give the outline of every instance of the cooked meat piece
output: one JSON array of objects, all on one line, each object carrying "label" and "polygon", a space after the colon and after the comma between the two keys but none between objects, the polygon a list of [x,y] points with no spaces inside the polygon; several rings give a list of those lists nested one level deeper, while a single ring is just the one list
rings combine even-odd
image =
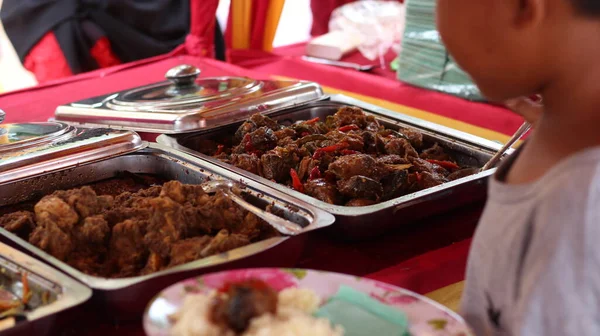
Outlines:
[{"label": "cooked meat piece", "polygon": [[258,151],[264,152],[273,148],[277,145],[277,138],[273,131],[269,128],[265,127],[261,127],[256,130],[252,132],[245,135],[240,144],[233,149],[234,154],[250,153]]},{"label": "cooked meat piece", "polygon": [[98,214],[103,210],[102,206],[106,202],[99,202],[97,195],[91,187],[86,186],[81,188],[67,191],[59,191],[54,193],[55,196],[59,197],[72,207],[82,218]]},{"label": "cooked meat piece", "polygon": [[466,168],[464,169],[458,170],[448,175],[447,179],[451,181],[455,180],[472,175],[473,175],[479,172],[481,170],[478,168]]},{"label": "cooked meat piece", "polygon": [[28,211],[18,211],[20,212],[9,213],[1,217],[0,218],[0,227],[2,227],[8,231],[16,234],[20,237],[26,239],[36,226],[34,220],[34,214]]},{"label": "cooked meat piece", "polygon": [[421,153],[420,158],[422,159],[426,159],[444,161],[451,161],[451,158],[438,143],[435,143],[432,147],[427,149]]},{"label": "cooked meat piece", "polygon": [[114,226],[112,232],[109,247],[109,254],[111,262],[117,274],[123,277],[136,275],[138,271],[144,267],[149,253],[144,242],[144,238],[148,224],[146,221],[127,220]]},{"label": "cooked meat piece", "polygon": [[164,258],[169,257],[171,245],[176,241],[186,238],[186,226],[185,219],[183,215],[183,207],[168,197],[159,197],[151,200],[153,211],[147,228],[147,232],[144,237],[144,241],[150,251],[158,254]]},{"label": "cooked meat piece", "polygon": [[406,159],[399,155],[393,154],[389,154],[391,155],[387,155],[381,156],[377,158],[377,162],[387,165],[391,165],[408,164],[409,160]]},{"label": "cooked meat piece", "polygon": [[327,181],[327,180],[323,178],[316,179],[307,181],[304,185],[304,189],[307,194],[329,204],[338,204],[340,197],[336,185]]},{"label": "cooked meat piece", "polygon": [[375,121],[368,121],[366,126],[365,129],[367,131],[373,132],[377,132],[384,128],[376,121],[378,120],[373,120]]},{"label": "cooked meat piece", "polygon": [[443,175],[432,173],[426,171],[424,172],[418,173],[417,182],[418,190],[421,190],[433,187],[439,185],[448,181]]},{"label": "cooked meat piece", "polygon": [[277,294],[269,285],[258,280],[250,280],[243,282],[234,284],[226,288],[225,296],[216,298],[211,305],[209,316],[210,320],[216,324],[240,334],[244,332],[248,327],[253,318],[267,314],[275,314],[277,309],[277,302],[278,298]]},{"label": "cooked meat piece", "polygon": [[369,155],[363,154],[355,154],[339,157],[334,162],[329,165],[328,170],[332,173],[339,179],[346,180],[353,176],[361,175],[362,176],[368,177],[379,182],[383,172],[383,166],[377,162],[376,159]]},{"label": "cooked meat piece", "polygon": [[381,183],[383,187],[383,194],[382,199],[389,200],[394,198],[399,197],[405,194],[409,191],[410,185],[408,182],[408,170],[395,170],[390,174],[382,179]]},{"label": "cooked meat piece", "polygon": [[281,139],[291,138],[295,137],[297,132],[290,128],[284,128],[282,129],[274,132],[274,133],[278,140],[279,141],[283,140]]},{"label": "cooked meat piece", "polygon": [[97,216],[88,217],[84,219],[82,225],[78,227],[78,231],[76,236],[78,243],[85,244],[104,244],[108,240],[111,230],[108,224],[102,215],[95,215]]},{"label": "cooked meat piece", "polygon": [[322,142],[320,146],[328,146],[336,144],[345,144],[347,145],[346,149],[357,151],[362,151],[365,145],[364,144],[363,135],[358,133],[350,132],[341,132],[337,130],[333,130],[325,135],[331,140]]},{"label": "cooked meat piece", "polygon": [[407,137],[410,142],[412,146],[418,149],[422,147],[423,145],[423,134],[419,131],[415,129],[402,129],[401,132]]},{"label": "cooked meat piece", "polygon": [[196,237],[190,238],[184,240],[180,240],[172,245],[169,267],[179,265],[202,258],[201,253],[205,247],[209,244],[213,237],[207,236],[200,236]]},{"label": "cooked meat piece", "polygon": [[385,150],[387,154],[393,154],[398,155],[405,158],[410,157],[418,157],[418,153],[413,147],[408,140],[400,138],[396,138],[388,141],[385,146]]},{"label": "cooked meat piece", "polygon": [[360,108],[351,106],[344,106],[337,110],[331,121],[329,119],[327,123],[332,123],[336,127],[353,124],[358,126],[361,128],[365,128],[368,121],[375,121],[371,116],[370,120],[367,119],[367,115]]},{"label": "cooked meat piece", "polygon": [[259,174],[259,170],[260,160],[257,155],[241,154],[231,154],[230,164],[234,165],[234,166],[247,171],[255,174]]},{"label": "cooked meat piece", "polygon": [[35,205],[34,210],[36,217],[36,222],[38,226],[44,227],[50,224],[54,224],[61,230],[69,233],[79,220],[79,216],[75,210],[59,197],[52,195],[43,198]]},{"label": "cooked meat piece", "polygon": [[377,202],[372,200],[366,199],[353,199],[351,200],[345,204],[345,206],[356,207],[368,206],[376,204]]},{"label": "cooked meat piece", "polygon": [[362,134],[364,146],[364,151],[369,154],[374,154],[378,152],[377,139],[377,134],[374,132],[366,131],[362,133]]},{"label": "cooked meat piece", "polygon": [[149,203],[147,207],[119,207],[106,211],[103,215],[108,224],[112,228],[117,224],[124,221],[129,219],[148,220],[152,214],[152,210]]},{"label": "cooked meat piece", "polygon": [[43,225],[38,224],[38,225],[31,234],[29,238],[29,242],[34,245],[47,252],[56,258],[62,260],[66,260],[67,258],[73,250],[74,244],[72,237],[61,229],[55,222],[46,220]]},{"label": "cooked meat piece", "polygon": [[300,160],[300,158],[296,151],[300,150],[294,145],[290,145],[286,147],[278,147],[261,156],[261,163],[260,168],[264,177],[271,180],[274,180],[280,183],[284,183],[290,179],[290,169],[295,168]]},{"label": "cooked meat piece", "polygon": [[352,198],[356,198],[369,199],[377,201],[382,197],[383,193],[383,189],[382,185],[378,182],[370,178],[363,176],[357,175],[353,176],[346,180],[337,181],[337,185],[340,192],[342,195]]},{"label": "cooked meat piece", "polygon": [[187,199],[187,195],[183,189],[183,185],[177,181],[171,181],[164,184],[160,194],[160,196],[164,197],[168,197],[172,200],[180,204],[184,204]]},{"label": "cooked meat piece", "polygon": [[437,174],[446,176],[450,173],[446,169],[436,164],[433,164],[425,160],[416,158],[410,158],[410,162],[413,166],[410,171],[417,172],[428,172],[432,174]]},{"label": "cooked meat piece", "polygon": [[201,256],[205,257],[221,253],[243,246],[248,245],[250,241],[247,236],[239,234],[231,234],[226,230],[221,230],[210,242],[201,252]]},{"label": "cooked meat piece", "polygon": [[103,212],[104,211],[113,207],[114,203],[114,197],[109,195],[101,195],[97,197],[97,199],[98,203]]},{"label": "cooked meat piece", "polygon": [[253,132],[261,127],[266,127],[270,129],[275,131],[280,129],[282,127],[277,122],[259,113],[258,113],[251,116],[250,119],[245,122],[239,127],[234,136],[235,143],[239,143],[243,138],[247,134]]},{"label": "cooked meat piece", "polygon": [[159,271],[165,267],[166,259],[158,254],[153,252],[151,252],[148,258],[144,267],[140,272],[142,275],[154,273]]}]

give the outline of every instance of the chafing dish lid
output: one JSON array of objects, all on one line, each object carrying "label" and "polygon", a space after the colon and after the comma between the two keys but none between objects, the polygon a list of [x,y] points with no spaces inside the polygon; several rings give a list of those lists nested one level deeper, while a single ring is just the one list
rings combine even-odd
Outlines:
[{"label": "chafing dish lid", "polygon": [[322,98],[323,93],[319,85],[311,82],[276,80],[257,80],[239,77],[219,77],[199,78],[201,71],[196,67],[189,65],[180,65],[169,70],[166,74],[168,81],[153,84],[121,92],[85,100],[58,107],[54,119],[72,124],[98,127],[103,125],[118,128],[157,133],[183,133],[212,128],[244,119],[257,112],[270,113],[288,107]]},{"label": "chafing dish lid", "polygon": [[47,143],[68,135],[74,131],[74,128],[63,123],[51,122],[42,122],[40,123],[32,123],[8,124],[0,125],[0,153],[3,153],[21,148],[29,147],[42,144]]},{"label": "chafing dish lid", "polygon": [[63,123],[49,123],[0,124],[0,183],[11,181],[30,176],[63,169],[128,153],[142,148],[147,144],[141,140],[137,133],[130,131],[106,129],[78,129]]}]

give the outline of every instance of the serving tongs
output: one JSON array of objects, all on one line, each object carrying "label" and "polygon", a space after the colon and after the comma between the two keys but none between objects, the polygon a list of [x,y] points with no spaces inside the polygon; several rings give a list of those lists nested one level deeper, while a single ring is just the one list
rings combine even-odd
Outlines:
[{"label": "serving tongs", "polygon": [[526,132],[530,130],[531,126],[530,122],[524,122],[515,133],[508,141],[505,145],[500,148],[480,170],[483,171],[490,169],[496,166],[496,165],[501,159],[504,155],[507,150],[512,147],[512,145],[518,141]]},{"label": "serving tongs", "polygon": [[234,192],[235,185],[233,182],[220,180],[214,180],[200,184],[206,193],[213,193],[220,191],[237,204],[244,209],[252,213],[265,221],[279,232],[285,235],[291,235],[291,236],[299,234],[302,230],[301,226],[257,207],[248,202]]}]

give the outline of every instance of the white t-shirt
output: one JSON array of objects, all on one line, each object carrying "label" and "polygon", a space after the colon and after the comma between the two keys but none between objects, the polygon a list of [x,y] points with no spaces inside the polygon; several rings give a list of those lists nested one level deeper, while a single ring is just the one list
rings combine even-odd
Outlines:
[{"label": "white t-shirt", "polygon": [[465,289],[462,300],[461,313],[477,335],[562,335],[600,335],[600,146],[577,153],[562,161],[536,182],[525,185],[508,185],[502,182],[504,174],[518,153],[509,158],[490,182],[488,201],[473,240],[468,262]]}]

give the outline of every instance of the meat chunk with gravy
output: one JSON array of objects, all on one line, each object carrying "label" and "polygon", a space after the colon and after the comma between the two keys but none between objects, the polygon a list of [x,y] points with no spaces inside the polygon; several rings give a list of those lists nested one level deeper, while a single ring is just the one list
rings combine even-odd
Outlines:
[{"label": "meat chunk with gravy", "polygon": [[349,179],[338,181],[337,184],[339,190],[341,194],[350,198],[371,199],[369,200],[379,201],[383,194],[383,187],[379,182],[372,179],[364,176],[357,175],[349,178]]},{"label": "meat chunk with gravy", "polygon": [[358,175],[368,177],[376,181],[380,180],[384,172],[382,165],[378,163],[376,159],[369,155],[365,154],[354,154],[352,155],[348,155],[337,158],[334,162],[329,165],[328,171],[334,174],[338,179],[345,180]]},{"label": "meat chunk with gravy", "polygon": [[337,204],[340,200],[340,196],[336,185],[330,182],[323,178],[317,178],[319,179],[308,180],[304,185],[304,189],[307,194],[317,199],[326,203],[333,204]]}]

